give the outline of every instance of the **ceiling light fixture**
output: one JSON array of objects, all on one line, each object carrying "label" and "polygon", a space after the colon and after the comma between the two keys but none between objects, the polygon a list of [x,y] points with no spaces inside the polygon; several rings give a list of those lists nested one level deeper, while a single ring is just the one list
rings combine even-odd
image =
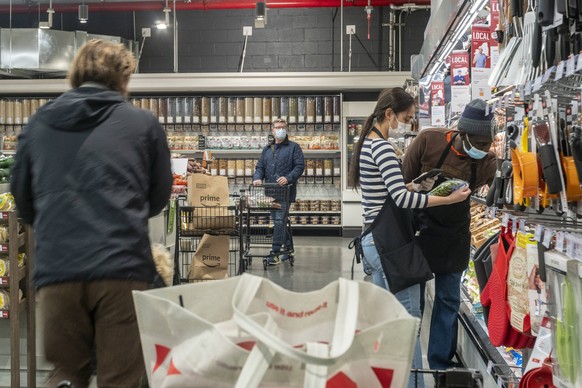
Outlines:
[{"label": "ceiling light fixture", "polygon": [[79,22],[84,24],[88,22],[89,12],[88,5],[85,5],[84,3],[78,6],[78,16]]},{"label": "ceiling light fixture", "polygon": [[52,0],[50,0],[49,4],[49,8],[47,10],[48,18],[46,22],[39,22],[39,28],[44,29],[48,29],[52,28],[53,20],[53,15],[55,12],[53,8],[52,7]]},{"label": "ceiling light fixture", "polygon": [[170,23],[170,14],[171,10],[168,5],[168,0],[166,0],[164,9],[163,10],[164,16],[164,20],[155,22],[155,25],[157,29],[166,29],[169,27]]}]

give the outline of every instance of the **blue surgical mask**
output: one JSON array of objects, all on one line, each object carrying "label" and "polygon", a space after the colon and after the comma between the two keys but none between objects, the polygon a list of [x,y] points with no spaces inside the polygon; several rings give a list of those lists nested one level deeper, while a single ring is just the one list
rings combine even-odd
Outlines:
[{"label": "blue surgical mask", "polygon": [[286,138],[287,132],[286,134],[286,129],[283,128],[279,128],[275,130],[275,138],[278,140],[283,140]]},{"label": "blue surgical mask", "polygon": [[464,138],[468,144],[472,148],[468,149],[463,141],[463,148],[466,153],[470,158],[475,159],[482,159],[486,156],[487,156],[488,152],[475,148],[470,142],[468,138]]}]

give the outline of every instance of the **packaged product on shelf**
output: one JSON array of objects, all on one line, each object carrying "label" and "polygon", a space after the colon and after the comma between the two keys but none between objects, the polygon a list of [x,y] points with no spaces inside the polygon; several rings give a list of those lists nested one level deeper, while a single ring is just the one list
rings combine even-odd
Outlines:
[{"label": "packaged product on shelf", "polygon": [[333,122],[335,123],[339,123],[340,121],[341,114],[340,97],[338,96],[333,96]]},{"label": "packaged product on shelf", "polygon": [[6,310],[10,308],[10,303],[9,296],[8,292],[4,290],[0,290],[0,310]]},{"label": "packaged product on shelf", "polygon": [[306,119],[306,97],[302,96],[301,96],[299,97],[298,98],[298,123],[305,123]]},{"label": "packaged product on shelf", "polygon": [[321,221],[321,224],[324,225],[328,225],[332,222],[330,222],[330,217],[328,216],[322,216],[320,217]]},{"label": "packaged product on shelf", "polygon": [[261,148],[261,143],[260,136],[254,135],[250,137],[249,149],[257,149]]},{"label": "packaged product on shelf", "polygon": [[167,111],[166,112],[166,122],[169,124],[174,124],[176,121],[176,113],[177,115],[176,108],[176,99],[174,98],[166,98]]},{"label": "packaged product on shelf", "polygon": [[341,159],[337,158],[335,159],[333,159],[333,175],[336,176],[340,176],[341,174]]},{"label": "packaged product on shelf", "polygon": [[253,97],[246,97],[244,98],[245,108],[245,123],[252,123],[254,118],[254,101]]},{"label": "packaged product on shelf", "polygon": [[236,176],[239,177],[244,177],[245,175],[245,160],[243,159],[237,159],[236,162]]},{"label": "packaged product on shelf", "polygon": [[280,118],[284,120],[288,120],[289,114],[289,97],[281,97],[280,100]]},{"label": "packaged product on shelf", "polygon": [[333,175],[333,159],[325,159],[324,162],[324,176],[328,177]]},{"label": "packaged product on shelf", "polygon": [[254,118],[253,122],[256,123],[260,123],[262,122],[263,110],[263,98],[261,97],[254,97]]},{"label": "packaged product on shelf", "polygon": [[30,115],[31,116],[36,113],[40,105],[40,103],[39,99],[31,99],[30,102],[31,106]]},{"label": "packaged product on shelf", "polygon": [[315,160],[313,159],[310,159],[306,160],[306,175],[309,176],[314,176],[315,174]]},{"label": "packaged product on shelf", "polygon": [[212,160],[210,163],[210,171],[211,175],[215,176],[218,175],[218,165],[219,161],[217,160]]},{"label": "packaged product on shelf", "polygon": [[177,124],[181,124],[185,121],[183,120],[184,114],[184,99],[180,97],[174,99],[175,113],[175,121]]},{"label": "packaged product on shelf", "polygon": [[0,211],[10,211],[15,209],[16,207],[12,194],[8,192],[9,193],[4,193],[0,194]]},{"label": "packaged product on shelf", "polygon": [[341,225],[341,216],[332,216],[331,219],[331,223],[334,225]]},{"label": "packaged product on shelf", "polygon": [[316,159],[315,164],[315,175],[319,177],[321,177],[323,176],[324,164],[324,160],[322,159]]},{"label": "packaged product on shelf", "polygon": [[192,99],[193,98],[187,97],[183,99],[184,109],[183,108],[184,116],[184,123],[188,124],[192,123],[193,110],[193,106]]},{"label": "packaged product on shelf", "polygon": [[244,123],[245,117],[245,101],[243,97],[239,97],[236,101],[236,114],[235,112],[236,118],[236,123]]},{"label": "packaged product on shelf", "polygon": [[150,103],[149,99],[145,98],[137,99],[138,102],[139,100],[139,108],[145,110],[149,110],[150,108]]},{"label": "packaged product on shelf", "polygon": [[315,97],[311,96],[307,97],[306,98],[306,122],[309,123],[314,123],[315,121],[316,105],[316,101]]},{"label": "packaged product on shelf", "polygon": [[24,99],[23,102],[23,124],[27,124],[31,115],[31,100],[29,99]]},{"label": "packaged product on shelf", "polygon": [[274,120],[277,118],[281,118],[281,101],[280,97],[273,97],[271,98],[272,110],[272,120]]},{"label": "packaged product on shelf", "polygon": [[228,160],[226,159],[221,159],[217,162],[219,162],[219,175],[222,176],[227,176],[228,162]]},{"label": "packaged product on shelf", "polygon": [[10,125],[14,124],[14,101],[12,100],[8,100],[6,107],[6,124]]},{"label": "packaged product on shelf", "polygon": [[321,200],[320,203],[320,208],[319,210],[323,212],[328,212],[331,210],[331,206],[330,205],[331,201],[329,200]]},{"label": "packaged product on shelf", "polygon": [[298,222],[298,218],[300,217],[294,216],[290,216],[290,223],[293,224],[297,224]]},{"label": "packaged product on shelf", "polygon": [[5,100],[0,100],[0,125],[2,125],[6,124],[6,113],[7,107],[6,109],[7,101]]},{"label": "packaged product on shelf", "polygon": [[230,123],[235,123],[236,112],[237,104],[237,98],[235,97],[230,97],[228,98],[227,117],[227,122]]},{"label": "packaged product on shelf", "polygon": [[333,112],[333,97],[331,96],[325,96],[324,99],[324,123],[328,123],[332,122]]},{"label": "packaged product on shelf", "polygon": [[269,97],[264,97],[263,100],[263,123],[270,123],[271,121],[271,98]]},{"label": "packaged product on shelf", "polygon": [[201,98],[199,97],[193,97],[192,100],[192,122],[195,124],[199,124],[201,121]]},{"label": "packaged product on shelf", "polygon": [[210,115],[210,98],[208,97],[202,97],[201,100],[201,123],[204,124],[208,124]]},{"label": "packaged product on shelf", "polygon": [[321,136],[319,136],[315,135],[311,137],[311,140],[308,148],[311,149],[317,150],[322,148]]},{"label": "packaged product on shelf", "polygon": [[17,100],[15,101],[14,102],[14,123],[18,125],[22,124],[22,102],[21,100]]},{"label": "packaged product on shelf", "polygon": [[153,98],[150,98],[149,101],[149,108],[153,115],[157,118],[158,116],[158,106],[157,99]]},{"label": "packaged product on shelf", "polygon": [[289,123],[296,123],[297,121],[298,110],[297,103],[297,97],[289,97]]},{"label": "packaged product on shelf", "polygon": [[158,101],[158,119],[160,123],[165,124],[166,122],[167,111],[167,107],[166,100],[163,98],[159,98]]},{"label": "packaged product on shelf", "polygon": [[0,258],[0,277],[4,277],[9,276],[10,272],[10,261],[8,257],[7,256],[3,256],[1,257]]},{"label": "packaged product on shelf", "polygon": [[262,148],[268,145],[268,136],[261,136],[260,139],[260,143],[259,148],[263,149]]},{"label": "packaged product on shelf", "polygon": [[217,148],[222,149],[226,149],[226,150],[235,148],[234,147],[234,142],[235,138],[238,139],[240,139],[240,137],[222,136],[221,139],[221,145]]},{"label": "packaged product on shelf", "polygon": [[235,177],[236,175],[236,160],[232,159],[231,159],[227,161],[228,168],[227,166],[227,176],[230,177]]},{"label": "packaged product on shelf", "polygon": [[218,97],[211,97],[210,100],[210,110],[209,108],[210,123],[217,123],[218,121],[219,106]]},{"label": "packaged product on shelf", "polygon": [[334,150],[338,150],[339,148],[339,135],[335,134],[329,134],[325,136],[326,142],[326,149]]},{"label": "packaged product on shelf", "polygon": [[247,159],[245,160],[244,161],[245,173],[244,175],[248,177],[251,176],[253,176],[254,171],[254,167],[253,160],[251,159]]},{"label": "packaged product on shelf", "polygon": [[226,119],[228,111],[228,101],[227,97],[219,97],[218,108],[218,122],[221,123],[227,123]]}]

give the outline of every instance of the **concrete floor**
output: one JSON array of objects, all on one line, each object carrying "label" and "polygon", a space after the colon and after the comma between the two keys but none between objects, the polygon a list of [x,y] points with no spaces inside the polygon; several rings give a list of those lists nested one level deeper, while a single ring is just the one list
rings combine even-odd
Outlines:
[{"label": "concrete floor", "polygon": [[[248,272],[260,276],[264,276],[279,285],[290,290],[301,292],[316,290],[341,277],[350,278],[353,255],[353,250],[348,250],[348,244],[352,239],[336,237],[295,237],[295,264],[292,268],[287,262],[276,266],[269,267],[267,271],[264,270],[260,259],[256,258]],[[10,387],[9,364],[0,363],[0,387]],[[39,365],[45,369],[38,371],[38,386],[42,388],[48,366],[40,361]],[[361,264],[355,264],[354,279],[359,280],[365,279]],[[421,342],[426,350],[426,335],[423,335]],[[424,319],[423,328],[428,324],[428,319]],[[432,386],[427,380],[427,387]],[[421,330],[426,334],[428,330]]]}]

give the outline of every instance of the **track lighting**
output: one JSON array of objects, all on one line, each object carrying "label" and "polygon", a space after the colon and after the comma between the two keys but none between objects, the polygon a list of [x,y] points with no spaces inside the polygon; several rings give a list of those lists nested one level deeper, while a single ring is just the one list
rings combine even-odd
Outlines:
[{"label": "track lighting", "polygon": [[260,1],[256,3],[255,29],[256,28],[264,28],[267,24],[267,9],[266,2],[262,1]]},{"label": "track lighting", "polygon": [[155,25],[157,29],[166,29],[169,27],[170,23],[170,14],[171,10],[168,5],[168,1],[166,0],[166,4],[163,10],[164,16],[164,20],[155,22]]},{"label": "track lighting", "polygon": [[52,0],[50,0],[49,7],[47,10],[48,18],[46,22],[39,22],[39,28],[44,29],[48,29],[52,28],[53,20],[53,15],[55,12],[53,8],[52,7]]}]

